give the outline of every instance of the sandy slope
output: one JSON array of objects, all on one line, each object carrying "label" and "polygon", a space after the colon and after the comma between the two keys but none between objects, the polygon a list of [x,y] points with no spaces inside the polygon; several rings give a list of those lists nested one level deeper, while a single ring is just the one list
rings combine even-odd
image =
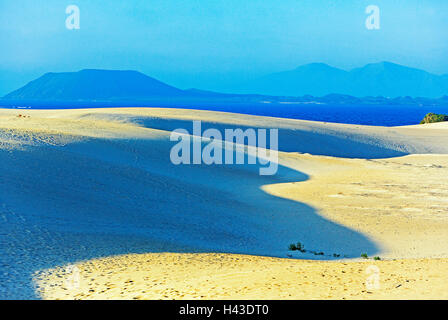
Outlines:
[{"label": "sandy slope", "polygon": [[40,274],[43,298],[50,299],[263,299],[438,299],[448,299],[446,287],[448,280],[448,259],[421,259],[378,261],[337,262],[283,259],[256,256],[221,254],[180,254],[164,253],[154,254],[128,255],[91,261],[77,265],[80,276],[74,283],[72,269],[60,268],[53,270],[51,275]]},{"label": "sandy slope", "polygon": [[[448,258],[447,192],[448,154],[448,125],[444,124],[390,128],[332,124],[201,111],[166,109],[91,109],[57,111],[0,110],[0,208],[3,221],[0,278],[7,285],[0,290],[0,298],[33,297],[31,276],[36,271],[92,258],[119,254],[153,252],[222,252],[286,257],[288,243],[301,241],[310,252],[294,253],[293,258],[334,260],[333,254],[355,259],[363,252],[388,258]],[[391,289],[373,294],[362,292],[365,262],[347,264],[352,278],[337,275],[345,262],[316,262],[241,256],[242,265],[231,255],[219,256],[223,261],[217,271],[216,255],[154,255],[115,258],[80,264],[81,273],[96,281],[93,289],[86,283],[81,292],[67,291],[51,284],[58,278],[56,273],[43,278],[39,292],[46,298],[101,297],[150,298],[215,297],[245,298],[256,297],[306,297],[343,298],[396,297],[401,294]],[[203,128],[253,127],[279,128],[281,157],[279,175],[262,178],[254,166],[173,166],[169,161],[169,131],[181,127],[189,128],[192,119],[203,119]],[[380,270],[388,280],[382,288],[391,288],[396,281],[409,280],[409,297],[434,297],[442,294],[434,279],[444,279],[445,260],[420,259],[401,261],[380,261]],[[216,287],[204,286],[203,280],[189,277],[190,291],[175,285],[186,274],[210,274],[207,280]],[[98,288],[105,285],[123,289],[122,278],[128,278],[136,289],[122,295],[120,290],[107,291],[98,296]],[[148,277],[166,289],[150,292],[138,272],[130,266],[138,270],[152,269]],[[276,288],[266,285],[271,272],[257,272],[272,263],[272,276],[282,280]],[[304,271],[314,281],[294,280],[289,267]],[[241,270],[252,275],[243,280],[231,270]],[[324,277],[330,277],[332,290],[330,294]],[[311,251],[324,252],[324,256],[315,256]],[[200,263],[188,264],[190,258]],[[167,267],[157,269],[154,263]],[[201,291],[191,289],[200,285]],[[432,279],[429,285],[423,279]]]},{"label": "sandy slope", "polygon": [[448,161],[448,155],[411,155],[395,158],[367,160],[357,159],[341,159],[303,155],[288,154],[283,157],[284,161],[291,161],[292,166],[309,169],[303,171],[311,177],[308,181],[297,183],[288,183],[263,186],[263,190],[278,197],[304,202],[316,208],[320,214],[329,219],[347,226],[356,231],[366,235],[381,247],[381,256],[387,258],[405,258],[448,257],[447,233],[448,227]]}]

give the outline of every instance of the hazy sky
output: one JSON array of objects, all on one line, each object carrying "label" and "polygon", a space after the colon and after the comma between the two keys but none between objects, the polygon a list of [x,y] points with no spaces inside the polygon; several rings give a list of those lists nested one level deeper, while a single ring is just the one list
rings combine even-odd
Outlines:
[{"label": "hazy sky", "polygon": [[[0,96],[49,71],[77,71],[84,68],[135,69],[182,88],[193,87],[225,91],[234,82],[239,82],[268,73],[292,69],[309,62],[324,62],[337,67],[347,69],[385,60],[423,69],[439,74],[448,73],[448,1],[440,0],[218,0],[0,0]],[[380,30],[369,30],[365,27],[366,7],[372,4],[380,8]],[[73,4],[80,8],[80,30],[66,29],[66,7]]]}]

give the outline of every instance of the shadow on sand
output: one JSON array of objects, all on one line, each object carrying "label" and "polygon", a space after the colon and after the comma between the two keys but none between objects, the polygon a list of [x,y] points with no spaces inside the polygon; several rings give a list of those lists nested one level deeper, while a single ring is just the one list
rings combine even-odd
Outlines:
[{"label": "shadow on sand", "polygon": [[[279,129],[278,133],[279,141],[278,150],[285,152],[296,152],[327,156],[349,158],[377,159],[403,156],[409,154],[401,150],[394,144],[385,145],[370,135],[339,130],[338,131],[327,128],[323,131],[315,128],[313,130],[287,129]],[[124,118],[144,127],[168,131],[172,131],[178,128],[182,128],[187,130],[191,133],[193,129],[192,121],[143,117],[126,117]],[[231,129],[240,128],[244,130],[251,128],[246,126],[216,123],[201,121],[201,126],[203,131],[207,129],[212,128],[219,130],[224,135],[225,129]]]},{"label": "shadow on sand", "polygon": [[[307,249],[324,252],[325,257],[305,253],[294,257],[312,259],[330,259],[333,253],[358,258],[363,251],[371,255],[378,251],[377,246],[362,234],[323,218],[311,207],[303,203],[275,197],[262,191],[260,187],[267,184],[304,181],[308,179],[308,175],[280,166],[276,176],[259,176],[257,165],[186,165],[174,166],[169,160],[170,149],[174,143],[167,138],[126,140],[114,139],[89,139],[61,147],[43,146],[32,146],[22,150],[6,151],[0,149],[0,208],[1,230],[0,299],[25,299],[36,298],[31,276],[35,271],[97,257],[129,253],[160,252],[223,252],[285,257],[289,254],[288,245],[300,241]],[[185,124],[173,122],[169,127],[178,128]],[[350,150],[340,150],[340,155],[345,157]],[[159,124],[160,129],[167,129]]]}]

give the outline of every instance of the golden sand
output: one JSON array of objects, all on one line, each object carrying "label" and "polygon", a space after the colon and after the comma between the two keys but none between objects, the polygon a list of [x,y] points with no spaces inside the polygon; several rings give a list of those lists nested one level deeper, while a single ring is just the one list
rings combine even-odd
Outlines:
[{"label": "golden sand", "polygon": [[276,196],[306,203],[316,208],[321,215],[368,236],[382,247],[381,256],[385,258],[409,258],[448,257],[448,155],[412,155],[396,158],[373,160],[349,159],[288,154],[282,157],[286,157],[311,176],[309,180],[302,182],[263,186],[265,191]]},{"label": "golden sand", "polygon": [[42,285],[40,292],[44,299],[281,299],[448,299],[448,259],[419,259],[384,261],[331,262],[283,259],[242,255],[218,254],[184,254],[164,253],[162,254],[151,254],[129,255],[93,260],[75,265],[79,270],[79,280],[74,281],[73,267],[68,273],[63,267],[52,270],[51,274],[40,274],[38,284]]}]

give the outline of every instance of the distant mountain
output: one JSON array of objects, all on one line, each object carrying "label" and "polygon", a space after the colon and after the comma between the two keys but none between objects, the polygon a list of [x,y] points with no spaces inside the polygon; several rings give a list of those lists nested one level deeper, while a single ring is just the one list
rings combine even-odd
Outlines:
[{"label": "distant mountain", "polygon": [[252,106],[258,104],[288,104],[292,105],[309,104],[344,105],[405,105],[448,106],[448,85],[448,76],[436,76],[420,70],[408,68],[390,63],[371,64],[348,72],[322,64],[316,63],[300,67],[292,71],[279,73],[264,77],[258,84],[261,89],[253,91],[264,94],[244,93],[221,93],[196,89],[181,90],[136,71],[90,70],[62,73],[48,73],[0,99],[0,107],[30,107],[34,108],[45,107],[56,108],[60,107],[149,106],[201,107],[221,105],[226,106],[244,104]]},{"label": "distant mountain", "polygon": [[407,96],[416,97],[426,97],[437,98],[442,96],[448,94],[448,80],[442,76],[438,76],[419,69],[415,69],[387,62],[373,64],[369,64],[362,68],[355,69],[350,72],[351,80],[354,84],[351,94],[358,96],[365,96],[369,95],[391,97]]},{"label": "distant mountain", "polygon": [[343,89],[348,80],[349,75],[346,71],[331,67],[322,63],[314,63],[299,67],[291,71],[281,72],[268,75],[256,80],[252,83],[248,83],[246,87],[243,91],[246,93],[254,93],[281,96],[301,96],[305,95],[322,96],[333,93],[347,94]]},{"label": "distant mountain", "polygon": [[117,100],[135,99],[139,100],[143,100],[154,96],[159,97],[178,96],[185,95],[184,91],[168,85],[155,79],[135,71],[90,70],[83,70],[78,72],[56,73],[48,73],[17,90],[12,92],[4,97],[4,99],[13,100],[19,100],[60,101]]},{"label": "distant mountain", "polygon": [[265,76],[247,84],[246,89],[242,90],[243,93],[254,93],[281,96],[296,96],[311,95],[320,97],[330,94],[340,94],[361,97],[371,96],[398,97],[404,96],[437,98],[448,94],[448,75],[438,76],[422,70],[411,68],[388,62],[382,62],[367,65],[361,68],[357,68],[350,71],[346,71],[321,63],[308,64],[291,71],[277,73]]}]

